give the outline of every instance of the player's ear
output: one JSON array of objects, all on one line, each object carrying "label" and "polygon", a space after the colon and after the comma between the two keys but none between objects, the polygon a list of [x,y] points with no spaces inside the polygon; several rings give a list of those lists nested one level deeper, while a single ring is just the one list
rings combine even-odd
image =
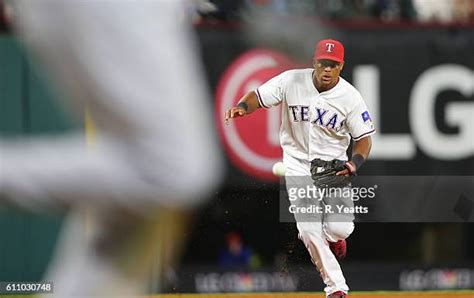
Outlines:
[{"label": "player's ear", "polygon": [[342,71],[344,66],[344,62],[341,62],[340,67],[341,72]]},{"label": "player's ear", "polygon": [[313,68],[316,68],[317,63],[315,58],[313,57],[312,61],[313,59]]}]

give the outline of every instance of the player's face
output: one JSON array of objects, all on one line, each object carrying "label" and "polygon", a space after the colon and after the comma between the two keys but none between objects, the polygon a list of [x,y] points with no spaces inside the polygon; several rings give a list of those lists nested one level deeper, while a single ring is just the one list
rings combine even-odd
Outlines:
[{"label": "player's face", "polygon": [[319,91],[327,90],[335,86],[338,80],[338,78],[343,67],[343,63],[341,63],[331,60],[321,59],[323,60],[315,60],[314,63],[315,72],[314,77],[318,89],[323,89]]}]

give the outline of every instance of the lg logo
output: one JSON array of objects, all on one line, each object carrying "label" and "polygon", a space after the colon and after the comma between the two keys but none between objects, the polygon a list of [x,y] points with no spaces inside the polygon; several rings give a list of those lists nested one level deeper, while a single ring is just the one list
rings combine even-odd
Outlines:
[{"label": "lg logo", "polygon": [[216,94],[216,123],[228,155],[234,164],[251,176],[258,177],[265,180],[274,180],[278,179],[272,174],[272,165],[282,160],[282,152],[279,141],[279,129],[281,121],[281,107],[262,110],[256,112],[248,117],[236,119],[227,126],[223,125],[225,109],[237,104],[238,100],[247,92],[256,88],[274,76],[288,69],[295,67],[294,63],[285,56],[270,50],[258,49],[247,52],[239,57],[231,64],[223,75],[217,87]]},{"label": "lg logo", "polygon": [[[443,90],[455,90],[467,98],[474,96],[474,71],[462,65],[446,64],[431,67],[424,71],[415,81],[410,94],[408,110],[411,134],[384,134],[378,128],[378,133],[373,136],[373,146],[370,158],[400,160],[409,160],[414,158],[416,153],[416,147],[420,148],[424,153],[434,159],[447,160],[455,160],[468,158],[474,155],[474,126],[471,121],[474,116],[474,102],[450,102],[446,107],[444,113],[444,120],[447,124],[458,128],[458,134],[444,134],[438,130],[435,115],[436,98]],[[378,67],[374,65],[362,65],[354,68],[353,79],[354,84],[362,94],[371,111],[373,122],[379,127],[384,120],[380,113],[380,93],[379,89],[380,73]]]}]

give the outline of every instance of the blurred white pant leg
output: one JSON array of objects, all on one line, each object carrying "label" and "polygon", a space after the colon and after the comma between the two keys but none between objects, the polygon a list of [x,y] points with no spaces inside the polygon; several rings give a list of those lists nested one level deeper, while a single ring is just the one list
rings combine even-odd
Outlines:
[{"label": "blurred white pant leg", "polygon": [[[326,294],[328,295],[336,291],[341,291],[348,292],[349,288],[346,283],[342,270],[336,258],[330,249],[326,235],[323,230],[323,222],[319,221],[297,222],[297,226],[299,233],[299,238],[305,245],[310,255],[312,261],[321,275],[323,281],[326,285],[325,290]],[[284,154],[284,161],[286,168],[285,176],[287,187],[297,185],[301,185],[303,181],[307,180],[312,184],[310,169],[310,164],[306,161],[299,160]]]},{"label": "blurred white pant leg", "polygon": [[[176,204],[191,205],[214,185],[219,174],[220,157],[212,134],[209,101],[189,26],[181,12],[181,1],[68,1],[52,0],[36,1],[20,0],[15,2],[17,9],[17,23],[27,44],[45,63],[56,86],[64,92],[62,98],[72,101],[74,106],[88,106],[101,134],[107,137],[98,140],[100,151],[89,153],[81,150],[71,150],[70,142],[56,142],[53,149],[48,142],[38,141],[32,151],[24,150],[21,156],[16,155],[17,148],[26,147],[21,144],[10,150],[0,148],[3,160],[0,187],[17,196],[36,194],[45,198],[59,186],[54,178],[62,177],[62,191],[56,195],[67,201],[80,197],[82,201],[95,200],[125,200],[135,193],[134,200],[159,201]],[[57,156],[55,152],[71,152],[67,158]],[[29,184],[27,193],[23,194],[25,182]],[[10,179],[13,175],[20,179]],[[120,165],[120,171],[114,164]]]},{"label": "blurred white pant leg", "polygon": [[90,220],[96,220],[98,216],[92,216],[91,212],[97,215],[107,216],[107,212],[88,209],[89,219],[88,225],[85,225],[85,210],[71,212],[64,222],[63,227],[54,259],[49,265],[46,275],[43,280],[48,282],[52,282],[54,288],[53,293],[47,293],[40,297],[49,298],[80,297],[138,297],[138,293],[145,293],[147,284],[141,277],[128,275],[109,259],[99,255],[95,249],[95,240],[99,233],[102,232],[96,222],[91,222]]}]

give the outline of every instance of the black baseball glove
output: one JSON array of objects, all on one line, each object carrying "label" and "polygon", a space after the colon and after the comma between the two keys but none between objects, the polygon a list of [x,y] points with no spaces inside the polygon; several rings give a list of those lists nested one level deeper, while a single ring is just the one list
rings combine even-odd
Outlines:
[{"label": "black baseball glove", "polygon": [[347,162],[345,161],[335,159],[330,161],[326,161],[319,159],[315,159],[311,161],[311,175],[315,186],[320,188],[341,187],[345,187],[349,186],[353,175],[346,176],[342,175],[336,176],[336,173],[343,170],[347,168],[346,165]]}]

